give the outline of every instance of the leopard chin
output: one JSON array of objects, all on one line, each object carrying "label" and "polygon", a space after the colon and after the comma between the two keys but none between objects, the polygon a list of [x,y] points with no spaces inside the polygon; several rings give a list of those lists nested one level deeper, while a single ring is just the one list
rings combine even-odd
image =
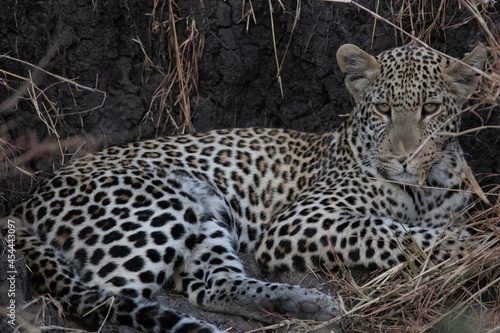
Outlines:
[{"label": "leopard chin", "polygon": [[399,174],[390,176],[390,180],[391,180],[398,183],[414,185],[421,185],[425,182],[425,178],[424,177],[423,179],[421,174],[414,174],[404,171]]}]

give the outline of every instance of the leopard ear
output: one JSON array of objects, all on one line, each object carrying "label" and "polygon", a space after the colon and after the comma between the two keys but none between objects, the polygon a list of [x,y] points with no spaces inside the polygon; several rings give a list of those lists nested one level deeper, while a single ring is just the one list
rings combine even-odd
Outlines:
[{"label": "leopard ear", "polygon": [[340,47],[337,52],[337,62],[340,68],[346,75],[346,86],[355,99],[358,100],[366,88],[374,79],[379,72],[380,66],[376,59],[355,45],[349,44],[345,44]]},{"label": "leopard ear", "polygon": [[444,71],[449,77],[453,86],[456,90],[461,98],[465,99],[475,87],[479,73],[474,69],[482,69],[485,61],[488,55],[485,47],[481,46],[478,46],[459,62],[455,62],[449,67],[444,70]]}]

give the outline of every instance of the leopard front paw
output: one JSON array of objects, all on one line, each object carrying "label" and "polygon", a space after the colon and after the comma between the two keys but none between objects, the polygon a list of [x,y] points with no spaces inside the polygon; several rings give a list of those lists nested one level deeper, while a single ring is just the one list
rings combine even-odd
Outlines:
[{"label": "leopard front paw", "polygon": [[[333,331],[337,332],[341,331],[345,320],[342,316],[343,312],[337,301],[332,297],[324,294],[314,289],[299,288],[291,296],[282,300],[281,305],[282,312],[288,316],[295,318],[302,319],[311,320],[319,322],[332,321],[331,323],[326,326],[310,332],[320,333]],[[337,317],[337,320],[332,320]]]}]

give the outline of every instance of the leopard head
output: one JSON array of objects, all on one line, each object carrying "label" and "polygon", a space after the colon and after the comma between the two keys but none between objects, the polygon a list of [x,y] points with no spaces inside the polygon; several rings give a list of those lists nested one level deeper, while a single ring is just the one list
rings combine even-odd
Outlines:
[{"label": "leopard head", "polygon": [[446,133],[456,133],[460,126],[460,116],[464,102],[474,88],[479,75],[476,70],[482,67],[488,54],[483,47],[477,47],[461,61],[454,61],[427,48],[410,44],[384,52],[375,57],[370,55],[354,45],[348,44],[342,46],[337,53],[337,60],[341,69],[346,75],[345,84],[355,100],[355,106],[348,122],[348,136],[353,153],[364,169],[386,179],[410,184],[423,183],[431,172],[433,167],[445,158],[452,158],[458,147],[455,139]]}]

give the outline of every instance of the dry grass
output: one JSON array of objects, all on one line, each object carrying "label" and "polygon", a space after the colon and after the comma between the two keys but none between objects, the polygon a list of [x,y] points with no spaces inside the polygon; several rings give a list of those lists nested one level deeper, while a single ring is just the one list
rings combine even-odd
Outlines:
[{"label": "dry grass", "polygon": [[[27,303],[23,305],[17,310],[16,317],[16,321],[19,326],[11,332],[28,332],[32,333],[53,332],[75,332],[83,333],[88,331],[59,326],[39,324],[47,322],[49,317],[53,321],[64,322],[65,315],[61,304],[48,294],[37,296]],[[7,307],[0,307],[0,315],[7,315]]]},{"label": "dry grass", "polygon": [[342,298],[347,300],[351,303],[347,313],[350,318],[349,332],[381,331],[386,332],[424,332],[433,328],[441,332],[454,331],[453,327],[469,328],[465,332],[488,332],[500,329],[500,304],[498,300],[500,293],[500,261],[498,257],[500,250],[500,233],[498,213],[500,206],[498,203],[487,211],[469,220],[469,225],[478,232],[469,241],[468,253],[461,259],[457,260],[455,255],[447,262],[431,264],[424,262],[418,267],[405,262],[390,270],[377,273],[362,284],[357,284],[348,269],[344,269],[341,277],[337,274],[331,274],[332,281],[340,285]]},{"label": "dry grass", "polygon": [[[17,111],[18,103],[22,100],[27,101],[38,118],[42,121],[46,128],[48,138],[41,143],[33,132],[27,131],[25,135],[18,137],[13,140],[8,136],[8,128],[10,124],[4,124],[0,130],[0,169],[3,173],[3,178],[17,172],[32,177],[35,175],[24,168],[28,163],[43,155],[59,155],[61,159],[61,164],[65,164],[65,154],[68,148],[78,149],[88,142],[95,144],[95,140],[88,138],[84,139],[79,137],[62,138],[58,131],[63,121],[59,111],[58,103],[51,100],[48,96],[47,91],[59,85],[65,85],[74,90],[73,94],[84,91],[98,94],[101,96],[99,104],[90,109],[78,112],[85,113],[102,107],[106,99],[106,92],[79,84],[74,80],[68,79],[47,71],[43,68],[56,53],[59,45],[56,41],[36,66],[26,61],[12,57],[6,54],[0,56],[2,59],[20,63],[28,68],[28,75],[24,76],[1,69],[0,70],[4,77],[0,79],[0,84],[7,90],[12,92],[11,96],[0,103],[0,113]],[[38,82],[43,74],[48,76],[53,80],[41,87]],[[23,83],[16,90],[12,86],[15,81]]]},{"label": "dry grass", "polygon": [[[150,20],[150,36],[154,33],[159,40],[166,38],[168,49],[167,55],[160,51],[160,58],[170,59],[168,67],[165,71],[158,65],[154,65],[149,59],[140,41],[139,42],[147,60],[144,65],[153,67],[165,77],[157,88],[151,101],[149,110],[143,118],[142,122],[150,120],[154,122],[156,130],[156,135],[163,134],[165,128],[169,123],[174,129],[176,134],[193,133],[194,129],[192,122],[192,111],[191,100],[193,91],[197,92],[198,74],[198,60],[202,55],[204,44],[204,36],[198,33],[195,20],[178,13],[177,6],[173,0],[165,0],[160,4],[159,0],[155,0]],[[172,112],[177,105],[180,110],[179,116],[175,118]],[[167,20],[163,20],[163,16],[167,16]],[[184,30],[179,35],[179,29]]]},{"label": "dry grass", "polygon": [[[295,28],[300,16],[301,6],[301,0],[297,0],[295,12],[295,17],[293,25],[289,36],[288,41],[283,52],[280,61],[278,50],[274,26],[274,19],[273,0],[268,0],[269,6],[270,17],[272,33],[273,45],[277,71],[276,76],[279,85],[282,98],[284,98],[282,78],[281,73],[284,61],[290,45]],[[281,10],[286,10],[282,2],[278,0]]]}]

